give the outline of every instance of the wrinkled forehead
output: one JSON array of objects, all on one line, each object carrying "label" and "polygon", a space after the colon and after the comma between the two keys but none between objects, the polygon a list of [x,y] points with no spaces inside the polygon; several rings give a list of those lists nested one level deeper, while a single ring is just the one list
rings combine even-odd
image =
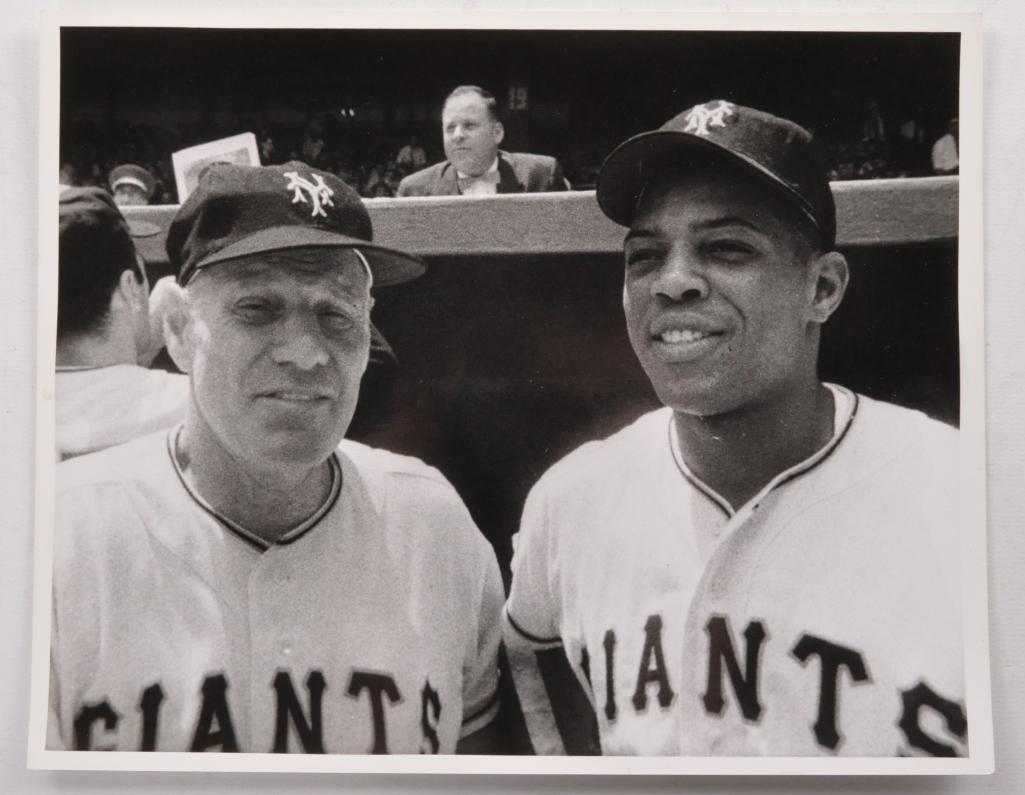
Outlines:
[{"label": "wrinkled forehead", "polygon": [[308,248],[262,253],[224,262],[200,270],[189,286],[198,294],[252,286],[301,287],[308,289],[322,289],[335,294],[361,298],[368,297],[372,283],[369,267],[361,253],[354,249],[332,248]]},{"label": "wrinkled forehead", "polygon": [[721,160],[710,159],[704,162],[699,161],[681,164],[676,168],[669,168],[645,184],[639,197],[631,231],[645,230],[655,222],[687,219],[697,223],[736,219],[756,227],[758,231],[774,237],[806,234],[805,223],[795,208],[776,191],[744,170]]},{"label": "wrinkled forehead", "polygon": [[718,158],[683,160],[662,169],[645,182],[638,200],[638,210],[647,209],[665,202],[668,198],[676,196],[700,196],[726,203],[753,205],[778,203],[778,198],[762,184],[745,171],[730,163]]}]

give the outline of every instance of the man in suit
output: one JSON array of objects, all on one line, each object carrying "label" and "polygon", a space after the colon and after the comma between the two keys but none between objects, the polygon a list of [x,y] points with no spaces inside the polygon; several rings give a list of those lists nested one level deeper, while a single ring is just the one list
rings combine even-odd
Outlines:
[{"label": "man in suit", "polygon": [[550,156],[505,152],[498,148],[504,136],[504,128],[497,114],[497,102],[492,94],[477,86],[459,86],[447,96],[442,112],[443,142],[447,160],[416,172],[403,179],[398,188],[397,196],[484,195],[511,193],[560,191],[567,190],[569,186],[556,159]]}]

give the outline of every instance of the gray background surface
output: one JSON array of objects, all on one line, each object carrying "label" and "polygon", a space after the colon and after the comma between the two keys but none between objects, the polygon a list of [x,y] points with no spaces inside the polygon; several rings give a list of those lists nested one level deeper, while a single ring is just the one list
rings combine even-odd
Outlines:
[{"label": "gray background surface", "polygon": [[[400,792],[658,792],[1025,793],[1025,547],[1025,361],[1021,341],[1025,334],[1025,263],[1021,262],[1025,243],[1025,86],[1025,5],[1017,0],[901,2],[744,0],[687,3],[688,10],[982,11],[985,31],[985,225],[986,247],[990,601],[992,673],[997,773],[989,778],[781,778],[611,779],[442,777],[418,779],[395,776],[251,776],[228,774],[124,774],[27,771],[25,767],[31,622],[32,493],[34,464],[34,393],[36,294],[38,61],[37,14],[54,3],[4,2],[0,52],[0,179],[4,185],[0,232],[4,248],[0,261],[0,502],[5,543],[0,568],[0,792],[112,792],[269,793],[297,791]],[[281,3],[253,0],[247,6],[281,10]],[[447,8],[487,7],[499,4],[448,2]],[[599,4],[563,0],[558,6],[581,9]],[[678,2],[647,3],[648,8],[681,8]],[[135,0],[134,8],[158,7],[149,0]],[[185,22],[188,5],[178,4]]]}]

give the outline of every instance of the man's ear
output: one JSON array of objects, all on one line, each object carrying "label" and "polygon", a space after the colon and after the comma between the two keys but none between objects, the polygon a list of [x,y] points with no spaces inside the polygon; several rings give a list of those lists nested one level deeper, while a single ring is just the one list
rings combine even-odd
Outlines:
[{"label": "man's ear", "polygon": [[137,313],[143,309],[148,299],[147,294],[148,290],[145,281],[140,282],[135,273],[127,269],[120,274],[115,294],[133,313]]},{"label": "man's ear", "polygon": [[493,134],[496,146],[500,144],[504,138],[504,128],[503,124],[499,121],[495,121],[493,125]]},{"label": "man's ear", "polygon": [[163,312],[162,323],[163,338],[169,354],[178,369],[185,373],[190,373],[195,350],[195,338],[191,307],[184,289],[174,283],[175,292],[172,298],[170,289],[167,296],[167,305]]},{"label": "man's ear", "polygon": [[848,264],[844,255],[837,251],[829,251],[815,256],[810,266],[814,282],[814,291],[811,310],[811,321],[821,324],[826,322],[841,303],[849,281],[849,273]]}]

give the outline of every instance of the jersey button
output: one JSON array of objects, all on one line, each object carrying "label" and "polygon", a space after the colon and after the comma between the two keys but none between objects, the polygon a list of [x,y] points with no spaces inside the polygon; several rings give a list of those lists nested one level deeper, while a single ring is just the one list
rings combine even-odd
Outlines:
[{"label": "jersey button", "polygon": [[293,651],[293,646],[291,640],[284,640],[281,644],[281,653],[286,656],[291,655]]}]

